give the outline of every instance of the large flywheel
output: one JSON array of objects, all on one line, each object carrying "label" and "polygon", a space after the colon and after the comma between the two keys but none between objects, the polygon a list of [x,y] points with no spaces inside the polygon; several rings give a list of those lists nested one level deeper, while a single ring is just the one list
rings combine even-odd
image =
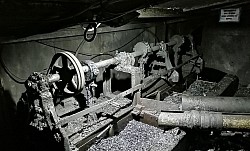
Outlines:
[{"label": "large flywheel", "polygon": [[71,94],[76,94],[82,91],[84,87],[85,83],[84,71],[83,70],[80,62],[72,53],[66,52],[60,52],[56,54],[53,56],[51,63],[47,72],[47,76],[49,74],[59,74],[60,76],[60,80],[57,82],[55,82],[55,86],[61,91]]}]

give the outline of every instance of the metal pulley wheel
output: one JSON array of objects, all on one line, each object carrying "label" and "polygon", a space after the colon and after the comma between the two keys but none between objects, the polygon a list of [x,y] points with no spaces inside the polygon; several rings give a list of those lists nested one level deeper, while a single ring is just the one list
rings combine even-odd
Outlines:
[{"label": "metal pulley wheel", "polygon": [[85,79],[84,72],[82,68],[81,64],[77,58],[71,53],[67,52],[59,52],[53,56],[51,63],[47,72],[47,76],[49,74],[59,74],[60,76],[60,81],[59,81],[55,83],[58,89],[62,90],[67,93],[72,94],[76,94],[82,91],[84,87],[85,83]]}]

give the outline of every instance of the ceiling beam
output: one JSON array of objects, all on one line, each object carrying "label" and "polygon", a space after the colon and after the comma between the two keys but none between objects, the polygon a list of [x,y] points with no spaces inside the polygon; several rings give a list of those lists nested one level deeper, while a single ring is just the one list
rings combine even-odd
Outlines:
[{"label": "ceiling beam", "polygon": [[249,0],[224,0],[226,1],[222,1],[209,4],[204,5],[196,6],[189,8],[183,8],[183,12],[195,11],[209,8],[224,7],[228,5],[232,5],[236,6],[234,5],[239,5],[243,3],[244,2],[248,2],[249,4]]},{"label": "ceiling beam", "polygon": [[164,18],[173,17],[178,17],[183,16],[183,11],[180,9],[174,9],[164,8],[154,7],[150,7],[152,8],[142,9],[141,9],[136,12],[140,13],[139,19],[140,18],[159,18],[166,17]]}]

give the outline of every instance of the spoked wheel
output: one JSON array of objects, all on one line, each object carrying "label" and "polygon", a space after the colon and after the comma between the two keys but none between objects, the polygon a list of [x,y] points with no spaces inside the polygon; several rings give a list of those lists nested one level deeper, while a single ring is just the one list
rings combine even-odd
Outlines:
[{"label": "spoked wheel", "polygon": [[71,53],[67,52],[60,52],[56,54],[53,56],[51,63],[47,72],[47,74],[58,74],[60,75],[60,79],[59,81],[54,83],[54,85],[60,92],[64,92],[72,95],[76,94],[82,91],[84,87],[85,83],[84,71],[83,70],[81,64],[77,58]]}]

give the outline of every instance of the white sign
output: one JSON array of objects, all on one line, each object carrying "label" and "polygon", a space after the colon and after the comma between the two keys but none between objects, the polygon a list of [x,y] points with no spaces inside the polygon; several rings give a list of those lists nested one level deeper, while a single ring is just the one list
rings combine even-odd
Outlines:
[{"label": "white sign", "polygon": [[221,9],[220,19],[219,22],[239,22],[240,18],[240,8],[229,8],[227,9]]}]

